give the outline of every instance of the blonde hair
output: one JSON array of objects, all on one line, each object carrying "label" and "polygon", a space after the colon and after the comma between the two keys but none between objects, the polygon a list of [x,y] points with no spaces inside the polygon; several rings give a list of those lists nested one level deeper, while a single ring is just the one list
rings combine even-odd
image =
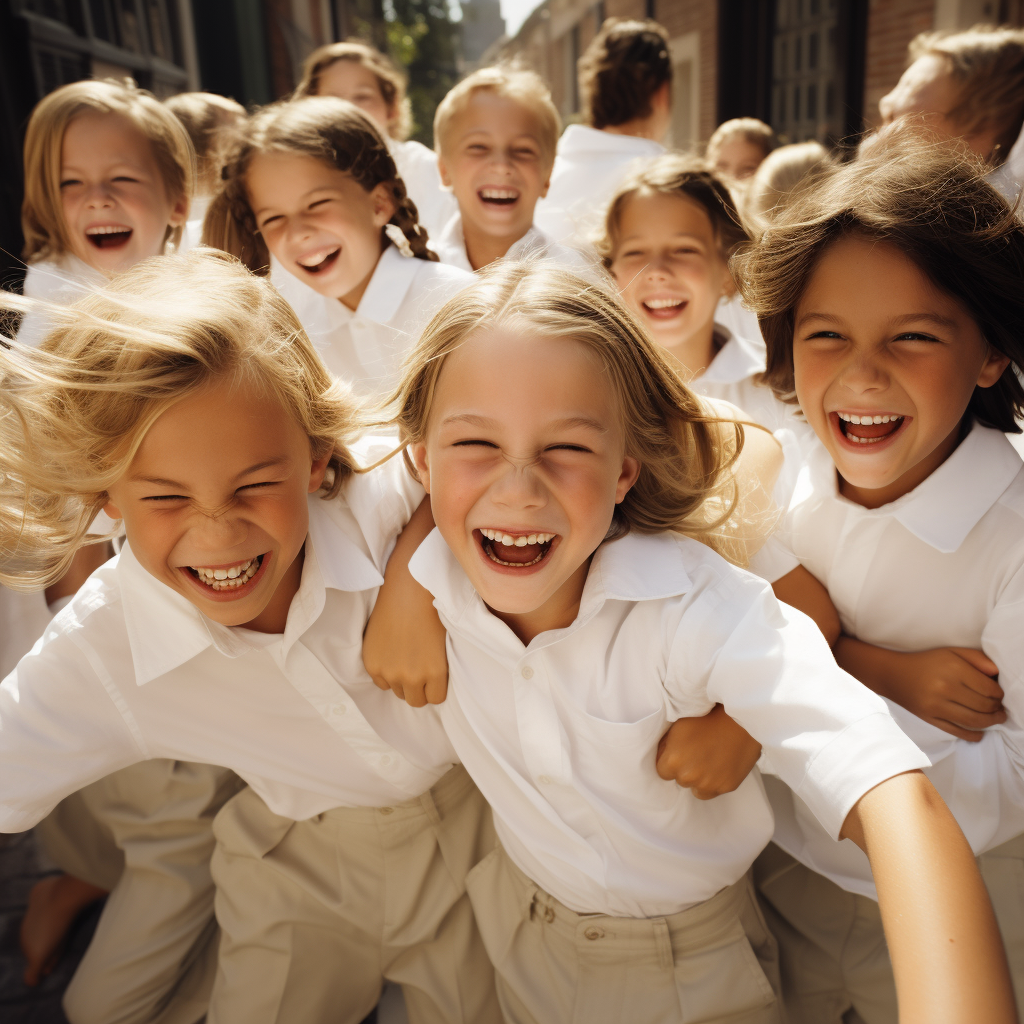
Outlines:
[{"label": "blonde hair", "polygon": [[627,453],[641,463],[638,481],[615,509],[611,538],[630,532],[651,533],[672,530],[697,539],[737,561],[730,519],[737,500],[737,487],[729,472],[743,444],[743,429],[737,422],[734,440],[724,444],[715,425],[726,422],[708,414],[698,397],[683,383],[627,308],[608,291],[544,261],[500,261],[476,275],[474,283],[447,303],[428,324],[409,359],[404,379],[392,400],[403,446],[425,440],[438,380],[448,357],[481,328],[536,332],[553,340],[570,339],[581,343],[600,360],[619,399]]},{"label": "blonde hair", "polygon": [[164,104],[181,122],[189,136],[196,154],[198,168],[197,189],[203,194],[209,195],[216,191],[220,173],[221,155],[225,147],[225,133],[247,117],[245,108],[233,99],[207,92],[190,92],[177,94],[165,100]]},{"label": "blonde hair", "polygon": [[[256,226],[246,187],[246,175],[255,156],[267,153],[285,153],[312,157],[352,177],[368,193],[381,183],[389,186],[396,210],[388,223],[397,226],[408,241],[414,257],[435,262],[439,259],[428,247],[428,232],[419,224],[417,207],[408,195],[386,142],[371,118],[350,102],[334,97],[311,97],[267,106],[248,119],[245,132],[237,138],[223,170],[223,187],[208,208],[203,227],[203,242],[234,254],[254,273],[267,274],[271,254]],[[388,237],[382,228],[382,249]]]},{"label": "blonde hair", "polygon": [[960,102],[947,115],[966,136],[994,129],[996,136],[995,148],[989,158],[990,163],[997,165],[1005,160],[1024,124],[1024,29],[1004,26],[977,25],[970,29],[953,34],[923,33],[912,39],[908,49],[912,62],[925,55],[935,55],[946,59],[953,77],[960,89]]},{"label": "blonde hair", "polygon": [[[149,140],[169,199],[192,199],[196,175],[195,154],[187,133],[178,119],[149,92],[139,89],[131,82],[85,80],[65,85],[46,96],[34,108],[27,129],[24,150],[24,196],[22,206],[23,258],[28,261],[60,257],[70,250],[70,239],[62,211],[60,180],[63,137],[73,119],[84,113],[116,114],[125,118]],[[166,230],[165,241],[180,242],[181,225]]]},{"label": "blonde hair", "polygon": [[710,137],[706,149],[707,158],[713,161],[716,150],[724,144],[735,139],[740,139],[753,145],[760,147],[765,157],[778,146],[778,140],[773,129],[763,121],[752,117],[742,117],[728,120],[719,125]]},{"label": "blonde hair", "polygon": [[435,150],[444,155],[453,120],[464,112],[477,92],[488,91],[524,106],[536,117],[539,129],[539,140],[543,155],[549,166],[553,164],[556,149],[561,130],[561,120],[551,98],[550,91],[542,79],[533,71],[508,65],[497,65],[477,70],[461,81],[448,92],[437,108],[434,120]]},{"label": "blonde hair", "polygon": [[827,149],[816,141],[781,146],[768,155],[755,173],[748,188],[745,201],[745,213],[752,226],[761,229],[807,188],[812,186],[835,164]]},{"label": "blonde hair", "polygon": [[354,38],[345,41],[326,45],[314,50],[307,58],[304,64],[301,79],[293,95],[293,99],[320,95],[320,76],[332,65],[341,60],[361,65],[371,71],[375,77],[384,102],[392,112],[387,128],[390,137],[399,141],[407,139],[412,128],[411,104],[406,94],[407,77],[387,56],[368,44]]},{"label": "blonde hair", "polygon": [[[56,325],[38,350],[13,342],[0,346],[0,582],[17,589],[36,589],[60,577],[87,536],[91,522],[107,500],[108,487],[123,477],[150,427],[168,407],[224,377],[253,382],[281,401],[309,436],[313,459],[331,454],[324,495],[335,495],[354,467],[346,443],[353,433],[356,409],[345,387],[331,378],[290,307],[269,283],[252,275],[228,255],[200,248],[183,255],[160,256],[146,260],[72,306],[45,306],[47,315]],[[23,310],[37,305],[20,296],[2,292],[3,307]]]}]

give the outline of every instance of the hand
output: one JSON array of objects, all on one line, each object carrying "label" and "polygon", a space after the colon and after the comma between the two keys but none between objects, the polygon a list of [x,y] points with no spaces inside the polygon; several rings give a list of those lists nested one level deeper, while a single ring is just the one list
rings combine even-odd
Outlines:
[{"label": "hand", "polygon": [[656,768],[660,777],[691,789],[696,799],[709,800],[737,789],[755,765],[761,754],[761,745],[726,713],[722,705],[717,706],[705,717],[678,719],[660,740],[656,757]]},{"label": "hand", "polygon": [[869,646],[844,637],[837,646],[837,661],[872,689],[943,731],[969,742],[980,742],[987,727],[1005,722],[1007,717],[1002,705],[1003,691],[996,681],[999,667],[980,651],[968,648],[953,647],[910,653],[888,651],[880,648],[858,649]]}]

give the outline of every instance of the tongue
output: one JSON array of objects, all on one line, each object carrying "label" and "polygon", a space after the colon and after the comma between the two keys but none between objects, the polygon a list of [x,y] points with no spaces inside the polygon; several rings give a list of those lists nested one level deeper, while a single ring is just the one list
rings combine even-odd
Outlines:
[{"label": "tongue", "polygon": [[846,423],[846,433],[856,437],[874,439],[888,436],[898,429],[902,421],[898,420],[880,424],[860,424]]},{"label": "tongue", "polygon": [[132,231],[121,232],[93,235],[89,236],[94,245],[100,248],[115,247],[127,241]]},{"label": "tongue", "polygon": [[521,547],[513,545],[507,546],[498,542],[492,542],[492,549],[496,557],[502,561],[526,564],[537,558],[541,551],[541,544],[526,545]]}]

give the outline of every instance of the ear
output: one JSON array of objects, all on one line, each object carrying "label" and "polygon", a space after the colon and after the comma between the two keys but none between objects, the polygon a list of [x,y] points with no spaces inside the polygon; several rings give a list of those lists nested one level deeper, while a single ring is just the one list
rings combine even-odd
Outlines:
[{"label": "ear", "polygon": [[429,464],[427,458],[426,445],[421,442],[409,445],[409,453],[414,465],[418,477],[427,494],[431,493]]},{"label": "ear", "polygon": [[546,197],[550,186],[551,174],[553,170],[553,165],[552,165],[545,180],[540,193],[540,198]]},{"label": "ear", "polygon": [[370,192],[370,196],[373,208],[373,222],[376,227],[382,227],[389,222],[396,212],[396,205],[393,193],[389,183],[381,182]]},{"label": "ear", "polygon": [[640,464],[638,460],[630,456],[624,456],[621,471],[616,484],[616,491],[615,504],[621,503],[638,478],[640,470]]},{"label": "ear", "polygon": [[722,294],[727,299],[731,299],[739,292],[735,281],[730,271],[726,269],[722,286]]},{"label": "ear", "polygon": [[190,203],[187,197],[183,195],[178,198],[171,210],[171,214],[168,220],[169,225],[173,227],[177,227],[185,224],[188,216]]},{"label": "ear", "polygon": [[121,510],[112,502],[108,500],[107,503],[102,506],[102,510],[111,520],[121,520],[123,517]]},{"label": "ear", "polygon": [[437,162],[437,166],[442,185],[445,190],[451,191],[453,187],[453,183],[444,157],[439,155]]},{"label": "ear", "polygon": [[977,386],[987,388],[996,384],[1011,361],[1009,357],[996,350],[993,346],[989,345],[987,358],[981,369],[977,382]]},{"label": "ear", "polygon": [[329,464],[332,453],[328,453],[320,458],[313,461],[311,467],[308,488],[308,493],[312,494],[319,490],[323,483],[327,468]]}]

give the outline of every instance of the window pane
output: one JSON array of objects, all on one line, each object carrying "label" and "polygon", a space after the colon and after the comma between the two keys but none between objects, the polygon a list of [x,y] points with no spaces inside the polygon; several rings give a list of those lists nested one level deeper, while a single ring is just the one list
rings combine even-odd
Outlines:
[{"label": "window pane", "polygon": [[807,86],[807,119],[812,120],[817,119],[817,86],[814,82]]}]

